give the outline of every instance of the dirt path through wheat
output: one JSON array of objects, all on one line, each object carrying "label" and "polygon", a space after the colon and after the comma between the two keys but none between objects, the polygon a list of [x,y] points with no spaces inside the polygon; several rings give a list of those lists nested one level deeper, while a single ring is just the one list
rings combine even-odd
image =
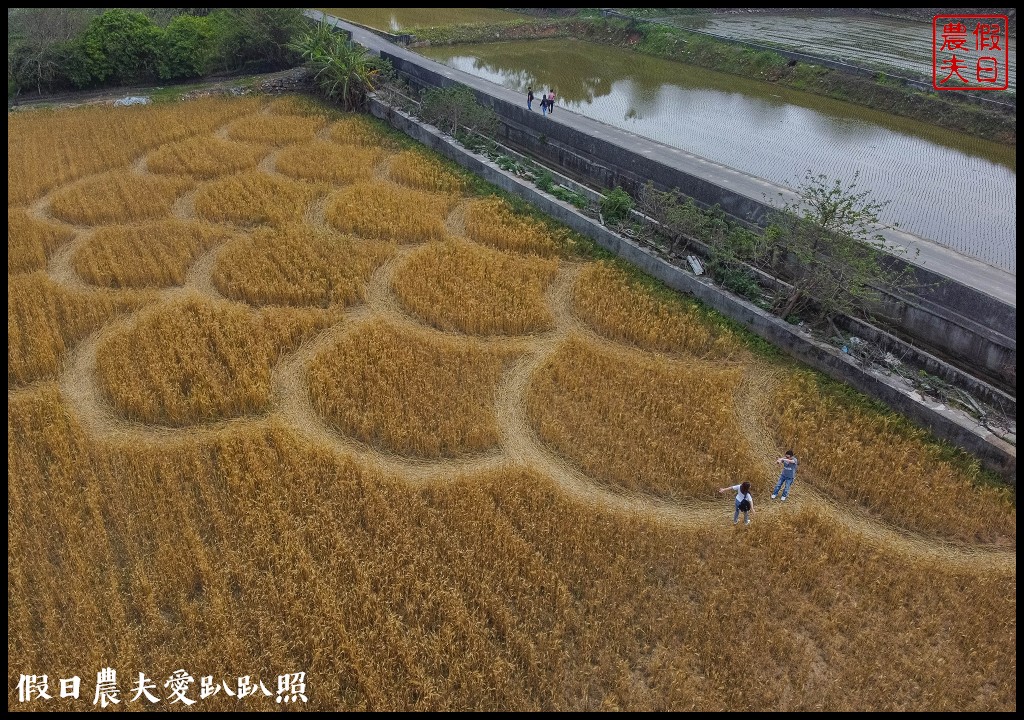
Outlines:
[{"label": "dirt path through wheat", "polygon": [[[260,415],[173,428],[138,424],[119,416],[105,397],[96,369],[97,349],[108,335],[128,330],[137,313],[122,314],[75,345],[68,353],[57,384],[86,431],[96,438],[115,441],[186,442],[204,433],[282,423],[304,438],[415,484],[443,482],[508,466],[531,468],[552,479],[567,497],[625,515],[641,516],[678,527],[699,527],[729,522],[732,504],[697,500],[669,502],[641,493],[626,493],[607,487],[546,446],[537,435],[528,416],[526,400],[532,377],[568,342],[585,343],[630,365],[650,352],[605,338],[575,317],[573,291],[585,264],[563,260],[545,295],[553,320],[553,330],[524,336],[477,336],[438,330],[408,313],[393,291],[392,280],[418,246],[393,243],[393,254],[369,277],[362,302],[347,309],[336,322],[282,358],[272,370],[271,408]],[[366,322],[386,322],[406,335],[443,336],[465,342],[483,342],[506,351],[511,358],[496,389],[494,411],[500,435],[498,448],[466,457],[429,460],[404,456],[355,440],[331,426],[315,411],[309,389],[309,368],[314,359],[331,348],[343,336]],[[764,491],[756,506],[760,517],[814,510],[881,551],[950,568],[983,570],[1015,568],[1015,551],[953,544],[902,530],[829,498],[805,481],[797,485],[787,505],[767,501],[767,490],[776,470],[774,459],[779,450],[768,428],[771,401],[780,378],[778,370],[748,359],[739,363],[745,372],[735,394],[736,418],[743,439],[766,475]],[[46,266],[49,277],[63,287],[86,292],[97,290],[74,272],[74,256],[90,238],[94,228],[73,226],[49,216],[50,191],[29,208],[33,216],[70,227],[74,236],[54,251]],[[153,291],[154,302],[169,302],[192,294],[214,303],[229,303],[212,282],[216,263],[227,241],[197,256],[187,271],[184,286]],[[465,200],[453,209],[446,219],[447,233],[465,243]],[[320,194],[305,211],[306,222],[315,227],[329,228],[325,216],[326,194]],[[171,215],[185,220],[194,219],[194,189],[177,200]],[[722,363],[659,355],[669,363],[720,367]],[[259,164],[260,171],[275,174],[277,149],[270,151]],[[147,173],[145,154],[132,165],[132,172]],[[379,179],[388,176],[387,160],[375,169]],[[228,137],[227,124],[214,132],[214,137]]]}]

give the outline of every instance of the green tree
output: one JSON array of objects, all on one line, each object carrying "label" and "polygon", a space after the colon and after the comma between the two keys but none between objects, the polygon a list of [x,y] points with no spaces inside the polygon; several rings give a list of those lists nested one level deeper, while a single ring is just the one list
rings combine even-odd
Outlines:
[{"label": "green tree", "polygon": [[340,103],[345,110],[352,110],[361,107],[365,102],[367,94],[374,91],[378,82],[388,71],[390,64],[371,54],[364,48],[352,42],[342,33],[333,31],[327,24],[318,24],[316,28],[290,43],[290,48],[301,56],[305,64],[313,72],[313,82],[327,98]]},{"label": "green tree", "polygon": [[300,60],[291,46],[292,42],[308,30],[309,24],[299,8],[233,8],[217,12],[213,17],[219,43],[217,57],[224,70],[234,71],[244,68],[254,70],[275,70],[291,67]]},{"label": "green tree", "polygon": [[92,83],[130,84],[155,80],[157,76],[157,63],[161,30],[143,13],[119,9],[113,9],[93,18],[82,37],[81,42]]},{"label": "green tree", "polygon": [[620,187],[613,190],[604,196],[600,202],[601,211],[605,221],[606,222],[614,223],[630,219],[634,204],[633,198]]},{"label": "green tree", "polygon": [[755,260],[758,256],[757,238],[754,234],[728,221],[725,214],[717,204],[706,210],[698,207],[692,197],[687,197],[677,188],[667,191],[658,191],[650,181],[641,187],[638,196],[639,210],[660,223],[660,231],[668,240],[673,251],[687,251],[690,238],[696,239],[708,247],[710,260],[728,264],[740,261],[746,262]]},{"label": "green tree", "polygon": [[214,30],[208,18],[189,15],[178,15],[172,19],[165,29],[159,44],[158,73],[161,80],[172,80],[200,77],[208,73],[214,50]]},{"label": "green tree", "polygon": [[446,88],[434,88],[422,93],[420,115],[422,119],[454,137],[460,133],[462,128],[490,137],[495,131],[498,123],[497,116],[493,110],[478,103],[475,95],[471,89],[463,85],[453,85]]},{"label": "green tree", "polygon": [[772,266],[791,283],[792,289],[782,302],[779,314],[784,318],[814,308],[814,313],[824,319],[869,308],[880,300],[882,288],[905,288],[913,281],[913,274],[910,266],[888,262],[890,256],[905,253],[905,249],[889,246],[879,231],[884,227],[878,214],[890,203],[870,200],[870,191],[857,192],[858,173],[847,184],[808,172],[798,190],[798,200],[787,204],[774,215],[766,234],[774,241]]}]

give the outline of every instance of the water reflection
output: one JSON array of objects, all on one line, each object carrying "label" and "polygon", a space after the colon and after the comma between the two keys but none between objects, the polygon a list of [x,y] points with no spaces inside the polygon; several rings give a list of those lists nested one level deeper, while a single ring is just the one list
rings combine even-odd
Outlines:
[{"label": "water reflection", "polygon": [[423,54],[467,72],[518,91],[554,88],[561,105],[587,116],[782,185],[795,187],[808,169],[849,181],[859,171],[862,190],[871,190],[876,200],[896,199],[884,219],[912,233],[936,241],[1015,273],[1015,150],[917,122],[817,96],[598,45],[568,40],[544,40],[422,49]]},{"label": "water reflection", "polygon": [[501,10],[480,8],[328,8],[320,10],[326,13],[369,27],[394,33],[404,32],[412,28],[433,27],[482,23],[504,22],[524,18],[520,14]]}]

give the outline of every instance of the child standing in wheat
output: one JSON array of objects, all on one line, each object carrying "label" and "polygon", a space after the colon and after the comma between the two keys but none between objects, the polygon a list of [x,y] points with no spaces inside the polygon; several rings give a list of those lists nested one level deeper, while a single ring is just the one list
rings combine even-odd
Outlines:
[{"label": "child standing in wheat", "polygon": [[753,500],[750,492],[750,482],[745,482],[741,484],[718,489],[717,493],[720,495],[727,490],[735,490],[737,494],[735,501],[734,524],[738,522],[740,512],[743,512],[745,524],[750,524],[750,517],[753,513]]}]

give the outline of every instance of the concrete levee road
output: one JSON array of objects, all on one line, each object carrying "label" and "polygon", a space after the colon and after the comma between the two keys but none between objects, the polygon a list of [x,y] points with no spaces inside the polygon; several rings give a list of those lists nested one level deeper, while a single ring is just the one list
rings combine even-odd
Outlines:
[{"label": "concrete levee road", "polygon": [[[509,143],[604,187],[621,186],[631,189],[650,180],[664,189],[678,187],[705,207],[717,204],[727,213],[747,223],[763,224],[773,209],[797,199],[792,190],[561,108],[547,118],[527,111],[522,94],[439,63],[394,44],[365,28],[310,10],[306,14],[315,20],[325,19],[375,54],[383,54],[416,85],[427,87],[457,83],[472,87],[480,100],[494,108],[502,122],[502,132]],[[927,240],[898,230],[884,230],[887,243],[908,249],[907,260],[918,277],[919,290],[905,296],[893,295],[886,314],[896,320],[901,333],[951,361],[1015,393],[1016,276]]]},{"label": "concrete levee road", "polygon": [[607,229],[597,221],[580,213],[570,204],[547,195],[533,185],[464,148],[432,126],[424,124],[389,105],[370,99],[370,112],[418,141],[513,195],[517,195],[560,222],[592,239],[600,246],[676,290],[693,296],[806,364],[871,396],[881,400],[922,427],[976,456],[984,466],[998,473],[1010,484],[1015,486],[1015,447],[967,415],[943,404],[927,400],[885,374],[863,366],[836,348],[818,341],[798,328],[717,286],[705,276],[698,277],[634,242]]}]

